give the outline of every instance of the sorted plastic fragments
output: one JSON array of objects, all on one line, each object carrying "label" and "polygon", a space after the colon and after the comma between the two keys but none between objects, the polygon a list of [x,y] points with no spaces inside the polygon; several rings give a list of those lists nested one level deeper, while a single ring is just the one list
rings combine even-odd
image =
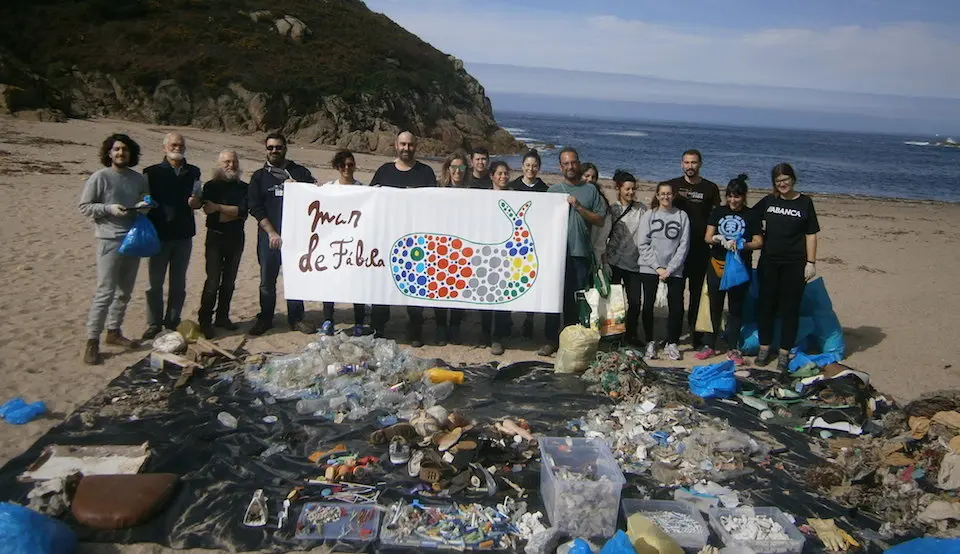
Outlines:
[{"label": "sorted plastic fragments", "polygon": [[386,522],[381,531],[380,540],[386,546],[412,546],[418,548],[452,548],[480,550],[514,549],[519,534],[509,514],[505,514],[492,507],[486,507],[479,504],[425,505],[416,500],[409,504],[398,502],[391,506],[385,514]]}]

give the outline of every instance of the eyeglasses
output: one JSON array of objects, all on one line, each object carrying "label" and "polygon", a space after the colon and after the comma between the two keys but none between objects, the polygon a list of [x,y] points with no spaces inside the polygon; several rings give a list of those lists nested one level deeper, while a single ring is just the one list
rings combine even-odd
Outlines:
[{"label": "eyeglasses", "polygon": [[786,184],[791,182],[792,181],[792,177],[788,176],[783,176],[775,179],[775,183],[778,184]]},{"label": "eyeglasses", "polygon": [[266,148],[267,151],[281,151],[285,149],[285,145],[267,145]]}]

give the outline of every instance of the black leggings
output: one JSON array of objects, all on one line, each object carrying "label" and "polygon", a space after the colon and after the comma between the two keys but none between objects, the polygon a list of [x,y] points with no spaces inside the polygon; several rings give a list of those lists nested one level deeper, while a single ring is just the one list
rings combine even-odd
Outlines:
[{"label": "black leggings", "polygon": [[749,289],[750,281],[726,290],[719,290],[721,277],[717,276],[711,264],[706,273],[706,279],[709,293],[711,318],[713,325],[713,332],[709,337],[706,344],[716,350],[717,341],[720,331],[725,296],[728,300],[729,310],[726,339],[728,346],[732,349],[738,349],[740,337],[743,303]]},{"label": "black leggings", "polygon": [[[668,312],[667,343],[678,343],[682,331],[683,319],[683,301],[684,279],[680,277],[668,277],[666,281],[668,289]],[[641,317],[646,341],[654,341],[653,326],[653,313],[657,290],[659,285],[659,277],[654,274],[640,274],[643,292],[642,313]]]},{"label": "black leggings", "polygon": [[758,328],[759,342],[761,346],[770,346],[772,342],[775,318],[779,316],[782,322],[781,337],[779,345],[782,350],[789,350],[795,345],[799,326],[800,306],[806,282],[804,277],[805,261],[788,263],[768,262],[761,257],[758,269],[759,296],[758,301]]},{"label": "black leggings", "polygon": [[[354,321],[357,326],[363,326],[365,318],[365,304],[354,304]],[[324,320],[334,321],[334,302],[323,302],[323,314]]]},{"label": "black leggings", "polygon": [[641,308],[642,281],[641,274],[637,272],[632,272],[615,266],[611,266],[611,272],[612,284],[623,284],[627,300],[626,329],[627,338],[632,339],[637,338],[637,329]]}]

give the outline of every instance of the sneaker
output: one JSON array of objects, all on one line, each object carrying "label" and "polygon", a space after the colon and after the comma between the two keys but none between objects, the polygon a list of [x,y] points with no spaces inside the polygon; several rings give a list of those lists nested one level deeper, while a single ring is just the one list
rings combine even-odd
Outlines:
[{"label": "sneaker", "polygon": [[655,341],[649,341],[646,346],[644,355],[644,359],[651,360],[658,359],[657,349]]},{"label": "sneaker", "polygon": [[410,344],[411,348],[420,348],[424,346],[422,335],[422,327],[409,327],[407,333],[407,339]]},{"label": "sneaker", "polygon": [[695,353],[695,358],[698,360],[705,360],[714,356],[716,352],[715,353],[714,349],[708,346],[703,346],[700,350]]},{"label": "sneaker", "polygon": [[540,356],[547,357],[552,355],[557,352],[558,348],[557,344],[550,343],[544,345],[538,350],[537,354]]},{"label": "sneaker", "polygon": [[462,341],[461,342],[461,337],[460,324],[456,325],[450,325],[448,333],[448,339],[449,343],[456,345],[460,345]]},{"label": "sneaker", "polygon": [[180,320],[175,320],[177,321],[169,321],[164,323],[164,328],[165,326],[168,330],[175,331],[176,331],[179,326],[181,322]]},{"label": "sneaker", "polygon": [[436,344],[439,346],[446,346],[447,344],[449,333],[449,328],[445,326],[438,326],[436,330]]},{"label": "sneaker", "polygon": [[742,354],[739,350],[734,349],[728,352],[727,357],[730,360],[734,362],[736,366],[741,366],[745,364]]},{"label": "sneaker", "polygon": [[389,447],[389,458],[392,464],[397,465],[408,463],[411,454],[410,447],[406,440],[396,435],[391,441]]},{"label": "sneaker", "polygon": [[123,336],[119,329],[112,330],[107,330],[105,340],[106,344],[128,348],[135,348],[139,345],[137,342]]},{"label": "sneaker", "polygon": [[683,358],[676,343],[669,343],[665,346],[664,350],[667,356],[671,360],[675,361],[679,361]]},{"label": "sneaker", "polygon": [[414,478],[419,476],[424,458],[424,452],[421,450],[417,450],[412,453],[407,465],[409,476]]},{"label": "sneaker", "polygon": [[83,356],[83,363],[90,365],[97,365],[102,363],[99,352],[99,339],[88,339]]},{"label": "sneaker", "polygon": [[772,361],[773,357],[772,353],[769,346],[761,346],[756,357],[755,358],[754,363],[756,366],[761,367],[768,365]]},{"label": "sneaker", "polygon": [[333,322],[330,320],[325,320],[322,324],[320,328],[320,332],[324,335],[329,336],[333,336],[335,333],[335,328]]},{"label": "sneaker", "polygon": [[157,325],[153,325],[148,327],[142,336],[142,340],[146,341],[148,340],[152,340],[157,337],[162,330],[162,327]]},{"label": "sneaker", "polygon": [[504,354],[505,350],[501,342],[498,341],[494,341],[491,346],[490,351],[491,354],[497,356]]},{"label": "sneaker", "polygon": [[309,322],[305,320],[300,320],[290,325],[291,329],[308,335],[315,334],[317,331],[316,326]]},{"label": "sneaker", "polygon": [[201,333],[203,334],[206,339],[211,339],[215,337],[216,333],[213,326],[210,322],[205,322],[200,324],[199,328]]},{"label": "sneaker", "polygon": [[273,323],[262,319],[257,319],[255,323],[248,333],[250,335],[256,336],[260,336],[264,334],[273,327]]},{"label": "sneaker", "polygon": [[213,326],[217,327],[232,331],[238,330],[238,325],[230,320],[229,317],[218,317],[214,322]]},{"label": "sneaker", "polygon": [[782,373],[789,373],[789,368],[790,356],[789,352],[780,352],[778,356],[777,363],[777,370]]}]

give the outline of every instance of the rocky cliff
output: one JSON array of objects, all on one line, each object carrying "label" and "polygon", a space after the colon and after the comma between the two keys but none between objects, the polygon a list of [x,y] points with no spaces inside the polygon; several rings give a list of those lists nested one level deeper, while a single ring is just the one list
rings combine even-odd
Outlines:
[{"label": "rocky cliff", "polygon": [[465,71],[460,61],[449,57],[356,0],[287,0],[273,3],[251,0],[39,0],[28,3],[4,2],[0,9],[0,110],[43,118],[108,116],[132,120],[249,133],[280,130],[300,142],[315,142],[369,152],[391,153],[396,132],[407,128],[421,137],[421,152],[441,155],[457,148],[485,145],[495,152],[515,153],[524,146],[497,125],[483,87]]}]

